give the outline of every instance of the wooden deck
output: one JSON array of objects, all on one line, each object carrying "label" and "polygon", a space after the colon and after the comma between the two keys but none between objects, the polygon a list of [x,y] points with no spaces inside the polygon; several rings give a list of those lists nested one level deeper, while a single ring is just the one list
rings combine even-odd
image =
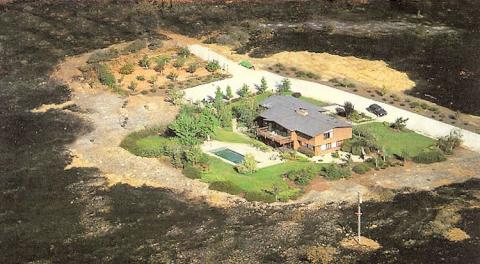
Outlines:
[{"label": "wooden deck", "polygon": [[257,128],[257,136],[259,136],[270,139],[271,140],[276,142],[281,145],[284,145],[292,142],[292,139],[289,137],[282,136],[272,132],[273,131],[269,131],[267,127]]}]

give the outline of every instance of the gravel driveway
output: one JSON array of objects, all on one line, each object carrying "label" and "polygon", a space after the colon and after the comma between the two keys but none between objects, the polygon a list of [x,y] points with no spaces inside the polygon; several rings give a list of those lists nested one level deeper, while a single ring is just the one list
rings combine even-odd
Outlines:
[{"label": "gravel driveway", "polygon": [[[480,152],[480,135],[418,114],[377,101],[321,84],[292,78],[290,78],[292,86],[292,91],[301,93],[302,95],[323,101],[336,104],[342,104],[346,101],[352,102],[359,111],[366,112],[365,108],[374,103],[383,107],[389,114],[376,120],[380,121],[393,122],[399,117],[409,118],[407,124],[407,128],[429,137],[436,138],[449,134],[452,130],[457,129],[463,134],[464,146],[476,152]],[[193,54],[205,60],[217,60],[227,72],[234,76],[229,79],[192,88],[186,90],[186,98],[192,101],[199,101],[209,96],[214,96],[216,87],[218,86],[225,91],[226,87],[229,85],[235,93],[243,84],[247,84],[252,88],[260,84],[261,77],[265,77],[270,87],[273,88],[282,81],[284,77],[270,72],[257,70],[250,70],[245,68],[217,53],[205,47],[198,45],[190,45],[189,48]]]}]

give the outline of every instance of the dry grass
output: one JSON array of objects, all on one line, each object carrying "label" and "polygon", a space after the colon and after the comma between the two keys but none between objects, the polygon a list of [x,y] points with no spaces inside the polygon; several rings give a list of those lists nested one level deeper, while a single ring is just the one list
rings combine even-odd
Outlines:
[{"label": "dry grass", "polygon": [[351,237],[343,239],[340,243],[340,245],[344,248],[350,249],[358,251],[372,251],[377,250],[381,248],[381,245],[377,242],[371,239],[361,236],[360,244],[358,241],[357,237]]},{"label": "dry grass", "polygon": [[335,255],[338,254],[338,250],[330,246],[311,246],[306,249],[306,254],[307,258],[310,263],[333,263],[334,258],[335,260]]},{"label": "dry grass", "polygon": [[451,228],[446,232],[445,237],[446,238],[451,241],[462,241],[470,238],[470,236],[464,231],[458,228]]},{"label": "dry grass", "polygon": [[380,88],[384,86],[391,92],[401,92],[413,88],[416,84],[404,73],[390,68],[388,64],[380,60],[371,61],[350,56],[346,57],[324,53],[317,53],[304,51],[292,52],[281,52],[266,58],[252,58],[247,55],[243,55],[234,53],[231,48],[214,44],[210,44],[208,47],[236,61],[249,60],[258,68],[266,69],[270,66],[280,63],[287,67],[294,67],[299,70],[310,71],[320,76],[323,81],[327,81],[333,78],[350,80],[370,86]]}]

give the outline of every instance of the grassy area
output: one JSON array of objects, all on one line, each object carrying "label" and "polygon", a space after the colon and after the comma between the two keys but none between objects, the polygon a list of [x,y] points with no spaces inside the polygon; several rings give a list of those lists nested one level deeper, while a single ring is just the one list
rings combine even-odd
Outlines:
[{"label": "grassy area", "polygon": [[317,106],[321,106],[319,107],[330,105],[330,104],[313,98],[309,97],[302,96],[298,99],[300,99],[307,102]]},{"label": "grassy area", "polygon": [[222,128],[217,128],[215,132],[215,134],[212,138],[219,141],[226,142],[237,143],[252,144],[254,140],[245,135],[240,134],[233,132],[233,131]]},{"label": "grassy area", "polygon": [[225,182],[229,182],[239,187],[245,192],[253,192],[262,193],[266,190],[272,190],[272,187],[276,184],[280,189],[279,199],[284,200],[288,200],[288,198],[293,197],[301,191],[299,188],[293,188],[287,185],[287,183],[282,179],[284,174],[290,171],[300,169],[313,164],[311,162],[299,161],[290,161],[260,169],[255,173],[247,175],[237,173],[232,165],[226,163],[217,158],[211,157],[210,161],[209,170],[202,175],[202,180],[209,183],[221,181]]},{"label": "grassy area", "polygon": [[394,130],[387,126],[382,123],[375,122],[357,126],[357,128],[366,130],[374,135],[377,139],[379,144],[385,147],[388,153],[401,155],[403,151],[407,151],[410,156],[415,156],[423,150],[428,147],[434,144],[436,142],[432,139],[421,135],[409,130],[398,131]]}]

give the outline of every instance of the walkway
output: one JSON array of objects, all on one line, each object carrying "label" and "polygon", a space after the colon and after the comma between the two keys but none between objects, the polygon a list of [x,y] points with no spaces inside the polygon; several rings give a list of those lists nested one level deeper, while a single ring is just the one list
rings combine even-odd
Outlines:
[{"label": "walkway", "polygon": [[[365,108],[374,103],[381,105],[389,114],[376,120],[380,121],[393,122],[399,117],[409,118],[407,124],[407,128],[429,137],[436,138],[449,134],[452,130],[457,129],[463,134],[464,146],[476,152],[480,152],[480,135],[421,115],[364,97],[321,84],[292,78],[290,78],[292,86],[292,91],[301,93],[302,95],[331,103],[342,104],[346,101],[352,102],[359,111],[366,112]],[[205,60],[217,60],[225,70],[232,74],[232,78],[213,83],[203,85],[185,90],[187,99],[193,101],[200,101],[209,96],[214,96],[216,87],[219,86],[223,91],[229,84],[234,92],[239,89],[244,84],[249,85],[254,92],[253,87],[260,84],[261,77],[265,77],[271,89],[274,89],[285,77],[270,72],[264,71],[249,70],[228,59],[221,55],[216,53],[205,47],[198,45],[188,45],[189,48],[193,54]]]}]

